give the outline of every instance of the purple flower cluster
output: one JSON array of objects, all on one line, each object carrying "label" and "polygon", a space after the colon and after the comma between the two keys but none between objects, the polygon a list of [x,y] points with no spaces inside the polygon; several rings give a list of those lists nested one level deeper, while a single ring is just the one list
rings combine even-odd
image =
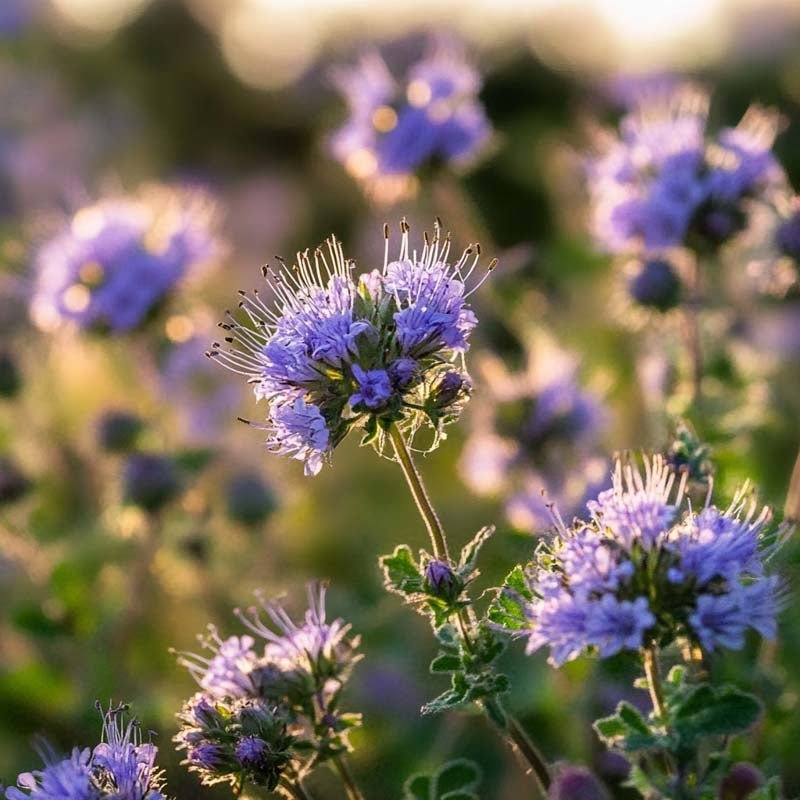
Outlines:
[{"label": "purple flower cluster", "polygon": [[592,204],[593,228],[596,238],[608,252],[646,254],[683,246],[716,247],[744,228],[747,212],[745,201],[786,180],[771,150],[781,121],[777,112],[752,106],[735,128],[724,128],[711,138],[706,131],[709,99],[707,93],[694,85],[663,83],[639,90],[621,121],[618,135],[606,134],[599,146],[600,154],[590,159],[587,168]]},{"label": "purple flower cluster", "polygon": [[333,80],[347,103],[349,115],[345,123],[331,138],[330,148],[334,157],[378,199],[389,200],[413,190],[415,172],[435,160],[460,165],[471,162],[491,138],[491,126],[478,99],[481,83],[479,74],[466,60],[460,47],[450,40],[434,41],[426,55],[409,69],[403,81],[396,83],[381,57],[375,52],[364,55],[355,67],[338,69]]},{"label": "purple flower cluster", "polygon": [[154,766],[158,748],[148,742],[143,742],[140,728],[136,720],[124,720],[125,706],[120,706],[103,712],[102,741],[92,750],[75,748],[69,757],[60,760],[49,748],[44,754],[45,765],[43,769],[18,775],[17,788],[8,788],[5,793],[7,800],[101,800],[163,800],[161,772]]},{"label": "purple flower cluster", "polygon": [[136,195],[104,200],[79,210],[61,232],[42,246],[35,258],[36,283],[31,305],[31,317],[40,328],[51,330],[64,323],[72,323],[81,329],[121,334],[138,328],[192,270],[215,254],[217,246],[213,231],[213,207],[207,195],[197,190],[179,190],[166,187],[148,187]]},{"label": "purple flower cluster", "polygon": [[460,469],[463,478],[470,488],[483,495],[500,497],[504,500],[507,519],[518,529],[532,531],[550,527],[549,505],[556,501],[567,515],[577,513],[591,494],[601,488],[606,479],[607,462],[596,454],[606,414],[600,399],[580,384],[575,363],[557,348],[542,341],[532,344],[527,371],[511,373],[496,359],[484,359],[481,366],[488,395],[478,401],[471,418],[472,430],[461,458]]},{"label": "purple flower cluster", "polygon": [[724,511],[709,503],[699,511],[682,509],[685,475],[679,480],[661,457],[645,460],[643,474],[632,465],[616,464],[612,486],[587,505],[592,517],[567,527],[555,511],[556,537],[540,547],[526,573],[532,599],[524,604],[529,623],[528,653],[548,645],[551,663],[557,666],[590,650],[603,658],[656,641],[663,642],[684,636],[708,651],[723,647],[741,649],[748,628],[767,638],[774,638],[781,593],[778,578],[764,573],[765,558],[781,543],[785,529],[768,532],[769,509],[758,512],[745,487]]},{"label": "purple flower cluster", "polygon": [[[349,637],[350,626],[340,620],[326,621],[324,585],[311,584],[308,591],[309,608],[300,624],[294,622],[281,605],[258,595],[259,606],[235,613],[253,634],[222,639],[211,625],[209,637],[201,637],[202,644],[213,653],[209,658],[193,653],[180,653],[178,662],[189,670],[201,689],[184,707],[179,716],[182,728],[175,738],[178,748],[186,752],[185,762],[207,785],[224,781],[236,784],[244,774],[249,782],[273,789],[283,772],[292,771],[303,756],[292,749],[296,740],[313,741],[318,760],[348,748],[346,729],[358,723],[357,715],[339,713],[339,696],[357,660],[358,637]],[[319,718],[328,719],[321,731]]]},{"label": "purple flower cluster", "polygon": [[353,279],[353,262],[345,259],[340,243],[331,238],[325,248],[299,254],[295,269],[263,270],[267,283],[276,298],[275,306],[267,305],[258,292],[244,294],[240,306],[249,317],[245,325],[229,313],[223,327],[230,349],[216,342],[207,355],[249,379],[257,399],[268,402],[268,423],[256,426],[266,431],[269,450],[304,461],[306,475],[317,474],[336,445],[356,426],[364,426],[370,440],[393,423],[414,430],[426,421],[437,434],[441,426],[455,418],[472,385],[454,361],[468,349],[468,338],[477,321],[466,299],[478,285],[467,291],[467,282],[478,265],[480,247],[468,248],[454,264],[448,263],[450,244],[437,222],[433,238],[427,237],[421,252],[409,250],[408,225],[402,224],[402,241],[398,260],[388,261],[388,232],[384,267]]}]

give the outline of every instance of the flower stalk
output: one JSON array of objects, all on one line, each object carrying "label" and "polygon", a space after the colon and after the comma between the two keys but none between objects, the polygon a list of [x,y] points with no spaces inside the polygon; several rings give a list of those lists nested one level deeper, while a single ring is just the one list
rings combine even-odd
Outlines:
[{"label": "flower stalk", "polygon": [[[505,710],[497,696],[490,696],[478,703],[489,718],[497,727],[511,748],[528,766],[527,772],[535,782],[540,794],[545,798],[550,782],[550,770],[545,760],[516,719]],[[404,473],[409,488],[430,535],[435,557],[449,561],[449,551],[444,528],[433,506],[406,442],[400,430],[394,424],[388,431],[398,461]],[[457,621],[466,650],[470,650],[472,646],[469,631],[471,624],[464,608],[457,614]]]},{"label": "flower stalk", "polygon": [[338,756],[332,759],[332,763],[344,786],[347,794],[348,800],[364,800],[364,797],[357,785],[353,775],[347,762],[343,756]]}]

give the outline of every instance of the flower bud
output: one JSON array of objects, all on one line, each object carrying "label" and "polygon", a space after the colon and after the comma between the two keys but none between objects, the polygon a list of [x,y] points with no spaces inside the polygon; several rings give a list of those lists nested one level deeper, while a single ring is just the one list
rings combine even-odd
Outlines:
[{"label": "flower bud", "polygon": [[144,426],[142,420],[133,413],[119,410],[113,410],[107,412],[100,417],[97,424],[97,440],[100,447],[107,452],[118,453],[130,451],[134,446]]},{"label": "flower bud", "polygon": [[227,513],[232,520],[246,526],[256,526],[264,522],[276,508],[275,496],[256,473],[240,473],[232,478],[227,484],[226,491]]},{"label": "flower bud", "polygon": [[759,769],[747,762],[740,762],[733,765],[720,783],[718,797],[722,800],[745,800],[763,784],[764,780],[763,775]]},{"label": "flower bud", "polygon": [[408,388],[418,376],[419,368],[418,362],[410,357],[402,356],[393,362],[389,368],[388,372],[393,385],[402,390]]},{"label": "flower bud", "polygon": [[463,397],[468,396],[471,390],[472,385],[468,377],[457,372],[452,371],[446,373],[434,388],[431,394],[430,401],[436,409],[441,410],[447,408]]},{"label": "flower bud", "polygon": [[682,287],[680,279],[675,269],[668,261],[661,259],[653,259],[642,262],[639,266],[637,271],[628,281],[628,291],[635,302],[641,305],[661,312],[665,312],[677,306],[681,300]]},{"label": "flower bud", "polygon": [[602,785],[589,770],[581,767],[566,765],[558,769],[549,790],[548,796],[549,800],[607,800],[608,795]]},{"label": "flower bud", "polygon": [[11,398],[17,395],[21,385],[21,378],[14,358],[8,351],[0,351],[0,397]]},{"label": "flower bud", "polygon": [[123,480],[125,501],[138,506],[149,512],[158,511],[181,492],[181,482],[177,468],[173,461],[167,457],[153,454],[135,453],[129,456],[124,466]]},{"label": "flower bud", "polygon": [[463,588],[463,582],[447,563],[441,560],[434,559],[429,561],[425,569],[425,587],[429,593],[445,601],[452,602],[457,599]]}]

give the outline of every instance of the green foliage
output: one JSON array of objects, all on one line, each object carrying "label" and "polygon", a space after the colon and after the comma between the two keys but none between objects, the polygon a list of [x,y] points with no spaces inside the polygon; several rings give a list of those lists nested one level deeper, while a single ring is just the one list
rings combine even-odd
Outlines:
[{"label": "green foliage", "polygon": [[532,600],[532,594],[527,584],[523,567],[517,565],[505,579],[502,587],[498,592],[487,612],[487,619],[495,625],[510,631],[518,631],[528,627],[529,622],[525,614],[525,605]]},{"label": "green foliage", "polygon": [[403,800],[478,800],[479,796],[477,792],[481,777],[481,773],[477,765],[467,759],[457,759],[446,763],[432,774],[418,774],[411,777],[405,782]]},{"label": "green foliage", "polygon": [[[707,683],[689,684],[684,667],[674,667],[664,684],[665,712],[663,718],[651,713],[647,718],[628,702],[619,702],[614,714],[596,721],[593,728],[607,746],[635,759],[645,760],[662,765],[660,772],[642,769],[642,764],[635,765],[630,777],[630,784],[646,795],[651,788],[663,791],[677,782],[696,787],[700,796],[715,797],[716,788],[723,771],[729,764],[726,748],[729,738],[745,732],[753,726],[763,710],[759,699],[732,686],[713,686]],[[638,686],[646,688],[646,683],[639,681]]]}]

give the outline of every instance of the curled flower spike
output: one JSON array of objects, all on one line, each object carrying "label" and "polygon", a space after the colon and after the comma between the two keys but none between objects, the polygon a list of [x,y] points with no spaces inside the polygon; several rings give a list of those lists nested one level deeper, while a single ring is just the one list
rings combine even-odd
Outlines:
[{"label": "curled flower spike", "polygon": [[217,341],[206,355],[246,378],[257,398],[268,405],[267,423],[249,423],[265,431],[269,450],[304,462],[306,475],[315,475],[350,430],[361,427],[365,443],[382,444],[383,432],[395,423],[412,434],[425,423],[434,431],[434,447],[445,424],[456,418],[472,387],[461,363],[477,320],[467,300],[496,266],[495,260],[474,280],[481,253],[478,244],[468,247],[454,263],[449,263],[451,244],[437,219],[432,237],[426,234],[421,252],[410,248],[408,226],[403,220],[399,253],[395,260],[389,259],[389,228],[384,229],[386,244],[384,266],[353,280],[354,262],[345,258],[341,244],[333,237],[313,253],[300,253],[292,269],[281,261],[276,271],[266,266],[262,271],[275,302],[268,304],[257,290],[241,294],[246,323],[228,312],[222,326],[228,347]]},{"label": "curled flower spike", "polygon": [[349,749],[348,730],[360,723],[360,715],[340,711],[340,694],[359,656],[356,651],[360,640],[349,636],[350,626],[339,619],[328,622],[325,607],[326,586],[314,583],[308,586],[308,609],[302,621],[296,624],[281,605],[258,594],[259,606],[235,613],[254,634],[223,639],[212,625],[200,642],[214,654],[209,658],[190,653],[178,653],[178,663],[187,668],[202,689],[186,703],[178,716],[182,726],[175,738],[178,748],[186,753],[184,764],[199,774],[204,785],[227,781],[237,788],[245,782],[274,789],[281,780],[296,781],[317,764],[345,753]]},{"label": "curled flower spike", "polygon": [[52,330],[69,322],[81,329],[119,334],[139,328],[184,278],[198,266],[214,257],[221,248],[215,233],[215,205],[202,191],[150,186],[134,195],[105,199],[77,211],[63,230],[43,245],[36,256],[36,283],[31,303],[31,317],[41,329]]},{"label": "curled flower spike", "polygon": [[42,757],[45,765],[42,770],[20,774],[17,782],[18,788],[7,788],[5,795],[8,800],[164,800],[162,773],[154,764],[158,749],[152,743],[143,741],[139,722],[134,719],[125,720],[127,706],[110,706],[106,711],[98,704],[103,721],[101,742],[92,750],[75,748],[69,758],[59,759],[47,744],[42,749]]},{"label": "curled flower spike", "polygon": [[713,135],[707,132],[709,98],[706,90],[688,83],[673,85],[666,83],[639,93],[620,123],[618,134],[604,133],[597,136],[597,155],[588,160],[587,174],[591,199],[593,233],[600,244],[610,253],[657,253],[685,245],[698,249],[715,249],[746,226],[750,201],[785,183],[785,178],[771,151],[782,121],[776,111],[752,106],[735,128],[725,128]]},{"label": "curled flower spike", "polygon": [[657,642],[664,645],[682,636],[707,650],[742,647],[748,628],[767,638],[775,637],[776,615],[783,603],[783,591],[778,577],[766,573],[766,562],[791,532],[789,526],[769,527],[771,515],[768,509],[759,510],[745,485],[724,511],[711,504],[711,485],[705,505],[699,512],[683,505],[686,471],[679,478],[660,456],[644,460],[644,474],[634,464],[618,462],[613,474],[613,486],[588,505],[592,518],[566,526],[554,508],[555,535],[540,546],[526,572],[528,596],[506,589],[519,603],[526,622],[518,632],[528,634],[528,653],[549,646],[551,663],[557,666],[588,651],[604,657]]},{"label": "curled flower spike", "polygon": [[467,165],[476,159],[491,138],[491,126],[477,97],[482,84],[479,74],[466,59],[462,49],[451,39],[440,38],[433,41],[426,55],[411,67],[402,81],[395,81],[380,55],[373,51],[364,55],[354,67],[337,69],[332,79],[348,104],[349,118],[330,138],[330,152],[362,186],[369,195],[380,202],[393,202],[414,192],[416,188],[416,174],[421,168],[436,160],[456,166]]}]

